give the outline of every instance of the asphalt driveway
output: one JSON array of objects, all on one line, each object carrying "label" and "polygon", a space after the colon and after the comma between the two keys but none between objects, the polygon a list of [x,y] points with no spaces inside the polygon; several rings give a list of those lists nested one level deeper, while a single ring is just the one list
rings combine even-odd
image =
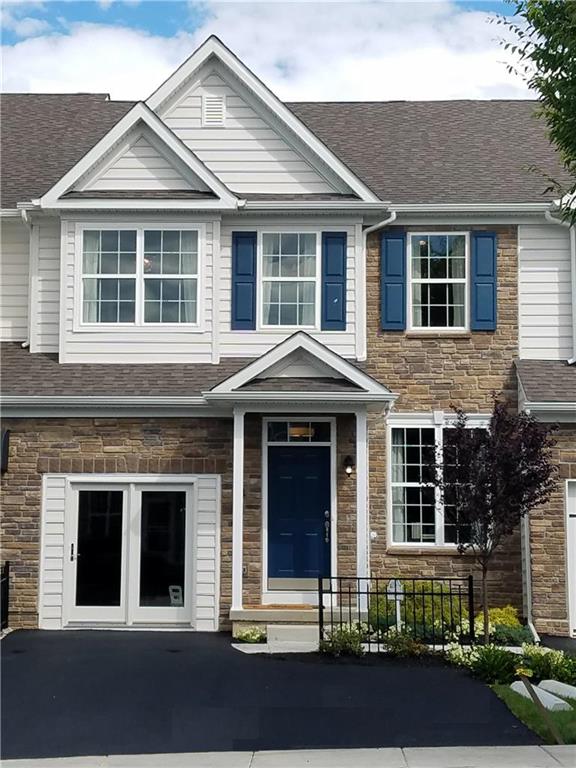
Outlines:
[{"label": "asphalt driveway", "polygon": [[437,663],[402,662],[371,657],[357,661],[337,661],[316,655],[250,656],[231,649],[229,637],[222,634],[88,631],[68,632],[20,631],[9,634],[2,642],[2,755],[5,759],[58,756],[311,748],[507,745],[538,744],[538,738],[518,721],[489,688],[460,671]]}]

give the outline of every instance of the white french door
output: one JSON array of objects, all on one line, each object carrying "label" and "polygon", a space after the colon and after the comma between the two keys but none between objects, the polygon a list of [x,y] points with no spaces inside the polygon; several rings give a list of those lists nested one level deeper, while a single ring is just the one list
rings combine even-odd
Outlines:
[{"label": "white french door", "polygon": [[67,496],[65,570],[65,599],[67,623],[141,625],[190,624],[192,620],[194,519],[193,514],[194,489],[191,485],[155,482],[127,483],[71,483]]}]

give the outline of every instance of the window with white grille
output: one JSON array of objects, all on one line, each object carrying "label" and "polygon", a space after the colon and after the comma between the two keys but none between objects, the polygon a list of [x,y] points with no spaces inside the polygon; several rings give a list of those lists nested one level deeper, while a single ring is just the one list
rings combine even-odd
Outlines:
[{"label": "window with white grille", "polygon": [[225,122],[225,97],[222,95],[204,95],[202,99],[202,118],[203,126],[212,127],[224,126]]}]

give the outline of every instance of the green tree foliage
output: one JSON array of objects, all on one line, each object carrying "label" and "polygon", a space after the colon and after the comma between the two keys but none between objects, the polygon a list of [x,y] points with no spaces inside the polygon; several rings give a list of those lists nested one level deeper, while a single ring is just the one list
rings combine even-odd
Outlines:
[{"label": "green tree foliage", "polygon": [[538,94],[542,114],[547,123],[551,140],[556,147],[570,179],[568,185],[552,178],[548,191],[554,191],[562,201],[562,217],[576,225],[576,0],[507,0],[514,8],[514,18],[500,17],[499,21],[511,30],[516,38],[516,42],[504,41],[503,46],[516,55],[520,72],[529,86]]}]

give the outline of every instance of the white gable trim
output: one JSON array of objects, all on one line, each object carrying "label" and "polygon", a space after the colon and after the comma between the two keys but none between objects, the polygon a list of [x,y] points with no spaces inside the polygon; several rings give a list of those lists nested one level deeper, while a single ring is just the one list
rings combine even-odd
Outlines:
[{"label": "white gable trim", "polygon": [[159,111],[163,103],[192,76],[195,71],[206,62],[210,56],[214,56],[227,66],[242,83],[249,89],[292,131],[339,177],[364,201],[379,202],[379,198],[354,174],[347,167],[339,158],[282,103],[216,36],[210,36],[145,102],[152,110]]},{"label": "white gable trim", "polygon": [[[140,121],[146,124],[152,133],[218,196],[218,200],[203,201],[199,200],[178,200],[178,207],[201,209],[205,207],[233,209],[237,207],[238,198],[202,163],[144,103],[138,103],[71,169],[40,199],[40,208],[79,208],[88,207],[92,208],[105,207],[140,207],[141,202],[149,203],[146,207],[175,207],[171,201],[134,201],[124,200],[125,206],[116,205],[121,201],[104,200],[64,200],[60,198],[93,167],[118,142]],[[169,204],[163,206],[158,203]]]},{"label": "white gable trim", "polygon": [[[207,400],[243,396],[250,398],[261,397],[263,392],[237,392],[241,387],[272,369],[277,368],[278,364],[295,352],[303,351],[334,371],[336,375],[357,385],[364,392],[358,393],[333,393],[330,397],[336,399],[367,399],[367,395],[391,401],[397,397],[390,390],[323,345],[304,332],[297,332],[265,354],[203,395]],[[312,397],[312,393],[298,395],[304,399]],[[294,400],[294,393],[284,393],[288,397]],[[326,400],[326,394],[320,395]]]}]

